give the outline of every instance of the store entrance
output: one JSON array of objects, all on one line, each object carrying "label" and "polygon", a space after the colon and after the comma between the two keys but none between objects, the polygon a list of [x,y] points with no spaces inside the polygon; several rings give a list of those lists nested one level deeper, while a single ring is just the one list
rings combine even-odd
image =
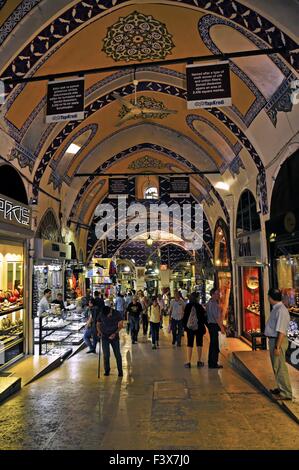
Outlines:
[{"label": "store entrance", "polygon": [[264,321],[263,303],[263,296],[262,269],[255,266],[250,267],[240,267],[239,269],[241,292],[241,308],[242,314],[241,319],[242,323],[241,328],[243,336],[251,341],[253,334],[260,334],[264,329],[265,319]]}]

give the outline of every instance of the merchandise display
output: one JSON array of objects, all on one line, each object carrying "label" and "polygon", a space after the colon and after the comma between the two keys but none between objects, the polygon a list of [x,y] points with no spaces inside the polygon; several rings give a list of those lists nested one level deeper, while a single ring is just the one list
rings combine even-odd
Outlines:
[{"label": "merchandise display", "polygon": [[251,333],[261,333],[262,329],[261,318],[261,297],[260,272],[260,268],[253,266],[251,267],[241,267],[241,281],[242,317],[243,324],[242,329],[244,336],[250,338]]},{"label": "merchandise display", "polygon": [[43,296],[44,290],[48,288],[52,290],[52,298],[55,299],[58,293],[63,293],[63,264],[53,264],[49,265],[34,265],[33,288],[33,312],[34,316],[37,314],[38,304]]},{"label": "merchandise display", "polygon": [[71,348],[68,346],[80,346],[83,341],[84,328],[86,323],[85,313],[80,306],[80,301],[75,304],[68,305],[62,312],[61,310],[56,308],[51,308],[48,313],[39,318],[35,318],[35,333],[34,337],[36,345],[39,344],[39,350],[41,355],[56,354],[65,354],[63,353]]},{"label": "merchandise display", "polygon": [[24,323],[25,313],[23,303],[23,246],[4,244],[0,244],[0,354],[0,367],[6,366],[9,361],[13,360],[18,356],[23,353],[24,347]]}]

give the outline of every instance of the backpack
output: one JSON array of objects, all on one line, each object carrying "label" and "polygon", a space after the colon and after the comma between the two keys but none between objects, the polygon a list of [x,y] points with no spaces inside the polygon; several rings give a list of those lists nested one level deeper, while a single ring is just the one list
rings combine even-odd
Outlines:
[{"label": "backpack", "polygon": [[198,321],[196,309],[194,306],[192,306],[188,321],[186,327],[187,325],[187,328],[194,331],[198,330]]}]

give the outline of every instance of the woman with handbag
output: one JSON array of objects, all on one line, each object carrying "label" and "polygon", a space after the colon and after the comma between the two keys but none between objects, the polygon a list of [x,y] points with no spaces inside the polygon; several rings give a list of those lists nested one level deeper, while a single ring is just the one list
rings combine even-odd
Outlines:
[{"label": "woman with handbag", "polygon": [[187,362],[185,365],[186,368],[191,368],[191,362],[192,354],[194,343],[194,339],[196,339],[197,353],[197,367],[203,367],[204,363],[201,361],[203,341],[203,337],[206,332],[205,323],[205,311],[202,305],[198,303],[198,294],[194,291],[190,296],[190,302],[186,305],[184,313],[183,322],[184,328],[187,334]]}]

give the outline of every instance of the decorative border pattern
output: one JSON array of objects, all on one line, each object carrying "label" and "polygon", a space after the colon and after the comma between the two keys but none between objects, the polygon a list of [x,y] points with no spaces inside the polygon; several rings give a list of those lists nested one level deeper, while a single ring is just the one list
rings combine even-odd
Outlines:
[{"label": "decorative border pattern", "polygon": [[[111,166],[120,161],[138,152],[146,150],[150,150],[160,154],[165,155],[183,164],[192,171],[198,171],[198,169],[189,161],[180,155],[166,148],[156,144],[146,143],[142,143],[129,148],[112,157],[99,166],[95,171],[98,172],[104,172],[108,170]],[[81,198],[91,184],[95,180],[96,176],[89,176],[82,187],[77,196],[74,202],[72,209],[70,213],[70,219],[74,216]],[[206,177],[202,176],[202,180],[204,183],[204,188],[208,194],[211,190],[215,194],[220,203],[222,208],[224,207],[226,216],[228,215],[225,205],[222,199]]]},{"label": "decorative border pattern", "polygon": [[[258,154],[247,137],[235,123],[226,115],[221,111],[216,108],[208,108],[207,110],[210,112],[233,132],[239,140],[245,147],[248,151],[257,167],[258,171],[264,173],[262,177],[262,184],[265,185],[263,192],[267,201],[267,192],[264,166]],[[43,174],[48,164],[55,153],[62,143],[68,136],[80,123],[78,122],[69,122],[66,126],[53,141],[46,151],[44,156],[39,165],[34,177],[33,187],[34,197],[38,198],[39,185]],[[156,82],[140,82],[140,90],[149,90],[169,94],[186,100],[186,91],[180,88],[174,86]],[[115,100],[112,91],[104,96],[100,97],[92,103],[86,107],[86,118],[105,106]],[[133,93],[134,89],[133,85],[131,84],[116,90],[121,96],[126,96]],[[266,214],[268,210],[268,204],[266,204],[264,208]]]},{"label": "decorative border pattern", "polygon": [[[232,162],[241,150],[242,146],[238,143],[234,146],[231,142],[227,137],[220,129],[207,119],[201,116],[195,114],[191,114],[186,117],[186,122],[189,127],[196,135],[202,139],[209,145],[211,145],[224,162],[220,168],[221,173],[225,173],[226,169],[231,167]],[[227,144],[231,149],[234,157],[231,161],[227,161],[227,159],[221,154],[217,147],[213,144],[201,134],[197,130],[194,126],[194,121],[199,121],[204,123],[214,130]],[[236,170],[239,174],[240,167]],[[243,162],[241,167],[244,168]],[[239,159],[240,163],[241,161],[240,157]]]},{"label": "decorative border pattern", "polygon": [[[43,0],[23,0],[23,2],[19,5],[17,7],[1,27],[0,30],[0,46],[18,24],[33,8],[39,4]],[[6,2],[6,0],[1,0],[0,5],[0,9],[2,9]]]},{"label": "decorative border pattern", "polygon": [[67,175],[70,164],[68,166],[64,171],[64,175],[59,175],[57,172],[57,168],[65,153],[70,144],[76,140],[81,135],[90,130],[90,134],[87,139],[76,154],[76,158],[80,156],[83,151],[91,141],[97,132],[98,128],[98,124],[94,123],[86,126],[82,128],[76,133],[72,137],[72,139],[67,142],[63,147],[56,160],[51,160],[50,165],[53,171],[52,172],[49,179],[49,183],[53,183],[54,189],[60,188],[64,180],[68,184],[70,184],[71,180]]},{"label": "decorative border pattern", "polygon": [[[95,20],[100,14],[106,13],[114,7],[124,4],[127,0],[104,0],[100,2],[97,0],[89,0],[89,2],[82,1],[68,9],[59,17],[55,19],[48,25],[28,44],[24,48],[12,61],[5,71],[3,75],[11,77],[24,76],[29,73],[33,66],[46,52],[57,44],[62,39],[73,33],[87,21]],[[172,0],[172,4],[188,5],[220,16],[229,19],[253,33],[268,44],[278,47],[285,47],[289,49],[294,49],[298,46],[292,39],[280,30],[272,23],[267,19],[235,0],[219,0],[215,3],[207,0]],[[296,69],[299,65],[299,53],[283,53],[285,60]]]},{"label": "decorative border pattern", "polygon": [[[239,32],[254,44],[260,49],[266,48],[267,44],[263,41],[247,30],[231,21],[211,15],[206,15],[199,20],[198,27],[199,33],[205,45],[215,54],[221,54],[222,51],[215,45],[210,35],[210,28],[215,25],[224,25],[232,28]],[[249,126],[261,110],[267,105],[267,108],[269,117],[271,118],[268,103],[266,99],[245,72],[240,69],[232,60],[229,60],[230,68],[235,74],[241,78],[255,96],[257,98],[244,117],[233,105],[234,110],[239,116],[247,127]],[[280,59],[278,55],[272,55],[268,57],[277,67],[287,79],[278,89],[273,96],[275,96],[275,100],[273,101],[273,97],[269,100],[274,104],[279,100],[284,92],[285,84],[294,79],[295,79],[288,66]]]}]

